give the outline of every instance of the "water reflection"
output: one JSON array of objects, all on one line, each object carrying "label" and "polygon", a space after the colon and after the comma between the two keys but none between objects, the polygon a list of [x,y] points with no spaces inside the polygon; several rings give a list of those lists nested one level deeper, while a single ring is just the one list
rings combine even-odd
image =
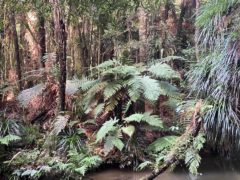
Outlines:
[{"label": "water reflection", "polygon": [[[210,157],[203,159],[201,166],[198,171],[202,174],[201,175],[197,177],[195,177],[188,173],[185,169],[180,167],[174,172],[167,172],[159,176],[156,180],[240,180],[240,161],[236,160],[227,160],[215,157]],[[91,175],[90,174],[90,179],[95,180],[138,180],[142,177],[147,175],[150,171],[142,172],[133,172],[129,170],[111,169],[107,169],[109,170],[104,170],[101,172],[95,173]]]}]

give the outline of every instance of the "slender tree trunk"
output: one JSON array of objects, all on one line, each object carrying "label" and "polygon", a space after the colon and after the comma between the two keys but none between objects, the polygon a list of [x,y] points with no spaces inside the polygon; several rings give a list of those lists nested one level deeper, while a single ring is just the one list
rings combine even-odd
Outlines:
[{"label": "slender tree trunk", "polygon": [[14,54],[16,62],[16,69],[18,78],[18,82],[19,90],[22,90],[22,83],[21,78],[22,80],[21,64],[20,55],[19,44],[17,32],[16,27],[15,14],[16,13],[12,12],[10,17],[10,21],[12,28],[12,32],[14,47]]},{"label": "slender tree trunk", "polygon": [[[198,27],[196,27],[195,32],[195,48],[196,58],[199,63],[199,61],[200,57],[198,56],[200,56],[198,44],[199,34],[200,36],[200,31]],[[200,2],[200,1],[201,0],[195,0],[196,2],[196,19],[199,14]]]},{"label": "slender tree trunk", "polygon": [[63,15],[60,8],[60,4],[59,0],[51,0],[51,1],[53,8],[54,29],[55,34],[56,50],[56,59],[60,66],[59,84],[60,88],[59,92],[60,96],[60,110],[63,111],[65,110],[65,99],[66,79],[66,36],[65,25],[63,17]]},{"label": "slender tree trunk", "polygon": [[140,43],[141,43],[139,52],[140,62],[145,62],[147,59],[148,55],[147,52],[148,54],[147,41],[147,14],[144,9],[144,8],[140,7],[142,8],[139,8],[138,14],[139,22],[139,39]]},{"label": "slender tree trunk", "polygon": [[38,38],[39,36],[40,53],[41,59],[41,66],[44,67],[45,67],[45,63],[42,61],[42,57],[45,55],[46,51],[46,39],[45,34],[46,36],[45,29],[45,20],[43,16],[39,13],[38,15],[39,21],[39,27],[38,31],[39,35]]}]

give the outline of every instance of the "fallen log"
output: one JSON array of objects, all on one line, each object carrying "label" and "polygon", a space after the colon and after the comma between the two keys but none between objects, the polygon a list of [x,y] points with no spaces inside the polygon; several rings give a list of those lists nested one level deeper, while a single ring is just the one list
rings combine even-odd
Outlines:
[{"label": "fallen log", "polygon": [[177,139],[175,144],[172,149],[173,150],[170,150],[166,157],[166,158],[162,165],[157,171],[153,171],[150,175],[146,175],[148,176],[142,178],[142,180],[152,180],[154,179],[164,172],[173,164],[178,164],[181,159],[179,154],[181,154],[180,149],[189,147],[186,145],[189,143],[189,139],[198,135],[201,128],[202,120],[200,114],[200,112],[202,104],[202,100],[201,100],[196,103],[194,112],[193,114],[191,123],[188,125],[183,135],[182,135]]}]

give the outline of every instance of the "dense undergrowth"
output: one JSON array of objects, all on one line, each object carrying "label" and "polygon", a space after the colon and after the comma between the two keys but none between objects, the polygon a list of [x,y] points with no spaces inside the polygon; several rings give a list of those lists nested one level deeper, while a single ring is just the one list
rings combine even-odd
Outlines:
[{"label": "dense undergrowth", "polygon": [[[87,77],[68,81],[67,90],[71,100],[69,112],[60,112],[57,116],[52,118],[51,123],[46,130],[41,124],[23,123],[21,117],[17,120],[11,120],[4,111],[1,114],[1,137],[0,141],[2,154],[1,159],[1,172],[10,178],[25,178],[36,179],[47,176],[60,177],[63,179],[72,179],[83,177],[86,173],[102,164],[119,164],[120,168],[130,167],[136,170],[142,170],[147,166],[156,169],[163,163],[166,154],[176,142],[184,127],[180,124],[173,121],[170,123],[159,117],[156,106],[159,102],[159,98],[167,96],[166,100],[160,103],[165,103],[165,107],[174,114],[173,118],[178,118],[175,108],[177,103],[181,102],[183,95],[176,86],[181,80],[179,75],[168,63],[171,59],[167,60],[157,60],[145,65],[141,64],[137,65],[125,64],[118,60],[110,60],[90,69]],[[190,146],[186,152],[178,153],[184,156],[186,164],[192,173],[196,173],[201,159],[198,153],[205,141],[201,134],[192,140],[195,142]],[[26,107],[30,100],[39,95],[33,93],[27,102],[19,102]],[[49,72],[48,77],[54,79],[55,73]],[[141,110],[141,106],[148,106],[147,112]],[[188,115],[184,115],[185,118],[191,118],[192,108]],[[23,91],[19,96],[24,96],[27,91]]]}]

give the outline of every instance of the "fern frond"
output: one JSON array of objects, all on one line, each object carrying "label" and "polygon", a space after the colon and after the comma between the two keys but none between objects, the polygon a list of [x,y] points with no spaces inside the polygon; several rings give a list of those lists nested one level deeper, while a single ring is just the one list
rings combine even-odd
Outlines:
[{"label": "fern frond", "polygon": [[105,88],[103,93],[104,95],[105,100],[107,100],[113,96],[119,91],[121,90],[122,86],[121,82],[110,82]]},{"label": "fern frond", "polygon": [[99,80],[93,80],[86,77],[82,77],[84,78],[79,79],[67,80],[66,85],[66,94],[71,95],[76,93],[77,91],[82,90],[84,92],[85,92],[98,83],[99,83]]},{"label": "fern frond", "polygon": [[55,120],[55,121],[53,125],[53,130],[51,131],[51,135],[53,135],[57,136],[66,126],[69,120],[70,116],[66,115],[65,116],[61,115],[58,115]]},{"label": "fern frond", "polygon": [[138,166],[137,170],[141,171],[145,169],[145,168],[149,168],[149,166],[153,164],[151,161],[146,161],[142,163]]},{"label": "fern frond", "polygon": [[156,115],[151,115],[148,113],[140,114],[140,113],[138,114],[134,114],[130,116],[125,118],[124,120],[129,123],[132,122],[136,122],[141,123],[139,122],[144,122],[152,126],[163,128],[163,124],[160,118]]},{"label": "fern frond", "polygon": [[158,78],[161,79],[171,80],[172,79],[180,79],[180,75],[167,64],[165,63],[159,63],[152,65],[149,69],[149,71],[153,76]]},{"label": "fern frond", "polygon": [[159,152],[164,151],[162,150],[167,149],[174,145],[175,141],[176,143],[177,136],[164,136],[166,137],[162,137],[158,139],[148,146],[148,151]]},{"label": "fern frond", "polygon": [[159,83],[160,89],[160,94],[166,96],[168,96],[172,98],[179,99],[181,95],[180,94],[178,91],[178,89],[174,86],[168,82],[164,81],[160,81]]},{"label": "fern frond", "polygon": [[115,136],[107,136],[105,140],[104,147],[104,151],[105,155],[106,155],[116,147],[119,151],[123,151],[122,150],[124,146],[124,143],[119,138]]},{"label": "fern frond", "polygon": [[116,126],[115,126],[118,121],[116,118],[115,119],[111,119],[111,120],[105,122],[102,126],[97,133],[96,138],[96,142],[100,142],[103,138],[105,138],[107,134],[111,131],[112,131],[116,130]]},{"label": "fern frond", "polygon": [[130,78],[126,83],[126,84],[128,88],[127,91],[128,89],[128,94],[131,100],[131,101],[136,102],[140,97],[143,91],[141,87],[141,77],[140,79],[137,75],[137,77]]},{"label": "fern frond", "polygon": [[99,103],[101,104],[98,104],[96,108],[94,110],[94,114],[95,118],[100,114],[103,112],[105,104],[103,103]]},{"label": "fern frond", "polygon": [[193,174],[195,175],[198,174],[198,168],[200,164],[201,160],[201,158],[198,152],[197,152],[192,149],[188,149],[185,156],[185,164],[189,167],[189,171]]},{"label": "fern frond", "polygon": [[10,142],[14,141],[21,140],[21,137],[15,135],[9,134],[9,135],[2,137],[0,137],[0,146],[1,144],[4,145],[9,145]]},{"label": "fern frond", "polygon": [[108,69],[112,68],[116,65],[120,63],[116,60],[107,60],[109,61],[105,61],[92,69],[94,70],[95,69],[101,72],[102,71],[106,70],[107,69]]},{"label": "fern frond", "polygon": [[141,88],[143,92],[144,97],[151,102],[153,102],[157,101],[160,94],[160,87],[158,81],[149,77],[150,76],[142,76],[144,77],[140,77],[141,84]]}]

